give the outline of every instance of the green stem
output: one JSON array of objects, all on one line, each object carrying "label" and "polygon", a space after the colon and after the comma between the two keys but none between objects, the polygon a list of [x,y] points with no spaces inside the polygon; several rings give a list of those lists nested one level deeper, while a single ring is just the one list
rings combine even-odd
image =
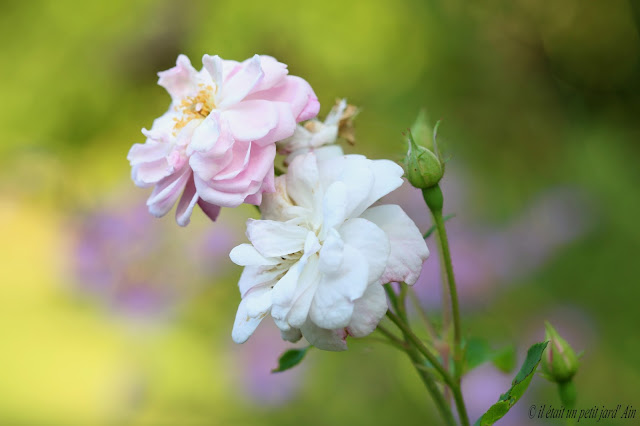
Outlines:
[{"label": "green stem", "polygon": [[387,315],[391,320],[403,333],[409,342],[431,363],[436,370],[443,378],[446,383],[450,386],[455,386],[455,382],[448,372],[444,369],[438,360],[423,343],[401,319],[391,311],[387,311]]},{"label": "green stem", "polygon": [[449,426],[455,426],[456,423],[450,408],[443,396],[434,379],[428,372],[417,367],[423,362],[415,347],[411,347],[405,351],[410,358],[416,370],[426,387],[436,406],[445,422]]},{"label": "green stem", "polygon": [[407,344],[396,336],[394,334],[381,324],[378,324],[377,329],[378,331],[386,337],[397,347],[402,350],[406,350],[408,346]]},{"label": "green stem", "polygon": [[435,341],[437,337],[437,334],[434,328],[424,310],[423,310],[419,300],[418,299],[413,288],[410,288],[408,294],[423,323],[424,324],[430,339],[433,341]]},{"label": "green stem", "polygon": [[[408,324],[404,323],[400,318],[392,312],[388,310],[387,315],[392,322],[402,331],[406,340],[413,345],[407,352],[411,357],[411,351],[417,351],[421,354],[432,364],[435,369],[442,377],[445,382],[450,388],[453,394],[461,424],[464,426],[469,426],[469,421],[461,391],[460,383],[455,380],[442,366],[437,359],[429,350],[417,336],[413,333]],[[443,401],[447,405],[443,395],[438,390],[438,398]],[[422,368],[415,367],[421,374],[426,372]],[[422,365],[418,361],[415,366]]]},{"label": "green stem", "polygon": [[451,300],[452,312],[454,328],[454,351],[455,375],[458,381],[462,373],[461,334],[461,326],[457,290],[447,235],[442,213],[443,201],[441,189],[437,186],[429,188],[423,190],[423,195],[428,207],[431,210],[438,233],[441,255],[445,268],[448,284],[449,293]]}]

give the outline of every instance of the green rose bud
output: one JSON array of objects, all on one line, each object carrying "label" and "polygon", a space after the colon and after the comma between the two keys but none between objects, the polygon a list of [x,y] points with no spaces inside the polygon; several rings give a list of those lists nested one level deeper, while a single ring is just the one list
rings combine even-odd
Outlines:
[{"label": "green rose bud", "polygon": [[426,114],[422,110],[412,128],[408,132],[408,151],[404,162],[405,170],[405,175],[411,184],[417,188],[424,189],[432,187],[438,184],[444,173],[444,164],[441,159],[436,144],[437,125],[432,133],[427,123]]},{"label": "green rose bud", "polygon": [[542,366],[547,378],[552,381],[558,383],[565,383],[570,381],[575,374],[578,368],[578,359],[574,351],[570,346],[557,332],[548,322],[545,322],[546,332],[546,338],[549,342],[542,359]]}]

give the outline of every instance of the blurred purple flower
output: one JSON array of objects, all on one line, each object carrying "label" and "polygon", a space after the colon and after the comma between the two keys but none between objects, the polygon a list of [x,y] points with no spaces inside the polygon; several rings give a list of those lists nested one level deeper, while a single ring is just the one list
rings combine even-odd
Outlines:
[{"label": "blurred purple flower", "polygon": [[240,370],[242,391],[255,403],[266,405],[276,405],[284,403],[292,398],[301,385],[301,380],[307,364],[307,358],[299,365],[287,371],[276,373],[270,372],[277,367],[279,357],[287,350],[293,347],[290,343],[283,341],[280,336],[280,332],[271,321],[265,323],[255,331],[251,339],[241,345],[233,345],[232,352],[237,355],[238,365],[242,366]]},{"label": "blurred purple flower", "polygon": [[230,229],[210,225],[205,232],[194,227],[194,231],[177,232],[165,223],[149,216],[145,208],[126,209],[102,209],[94,213],[88,213],[73,223],[73,261],[72,270],[77,287],[82,293],[91,295],[112,310],[128,316],[142,317],[164,315],[195,292],[215,271],[219,264],[218,259],[226,256],[235,241]]},{"label": "blurred purple flower", "polygon": [[[472,219],[468,206],[470,197],[465,193],[465,181],[455,169],[450,168],[441,184],[445,195],[445,214],[455,213],[456,217],[446,223],[450,243],[460,302],[467,307],[486,304],[498,287],[526,277],[554,256],[562,247],[584,234],[590,228],[592,217],[588,214],[587,201],[580,190],[572,188],[556,188],[546,191],[531,202],[518,217],[503,225],[480,224]],[[422,301],[431,307],[439,307],[441,298],[441,274],[435,235],[427,240],[431,253],[430,258],[424,263],[422,273],[414,288]],[[422,197],[421,191],[405,183],[403,187],[384,199],[385,203],[396,203],[401,205],[422,231],[426,231],[431,225],[431,219]]]}]

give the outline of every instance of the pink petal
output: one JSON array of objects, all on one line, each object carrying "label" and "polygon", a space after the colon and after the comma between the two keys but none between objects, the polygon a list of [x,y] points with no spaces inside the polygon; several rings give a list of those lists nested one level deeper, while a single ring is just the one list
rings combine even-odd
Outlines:
[{"label": "pink petal", "polygon": [[147,205],[151,214],[157,217],[162,217],[170,210],[177,200],[191,175],[191,171],[187,166],[185,169],[179,172],[166,177],[157,184],[147,202]]},{"label": "pink petal", "polygon": [[213,204],[223,207],[237,207],[243,203],[246,196],[246,193],[231,193],[218,190],[211,186],[209,182],[203,180],[196,175],[194,175],[194,180],[196,187],[199,196],[207,202]]},{"label": "pink petal", "polygon": [[[248,156],[243,159],[244,163],[241,166],[238,162],[239,173],[234,176],[233,175],[228,179],[219,179],[216,175],[210,185],[224,192],[248,191],[249,187],[256,188],[246,194],[248,195],[255,193],[260,188],[269,175],[273,175],[273,164],[276,150],[274,145],[263,147],[256,147],[252,145],[250,151],[247,151]],[[230,172],[232,169],[228,166],[223,172]],[[267,183],[270,183],[270,177]]]},{"label": "pink petal", "polygon": [[177,57],[176,66],[166,71],[157,73],[159,77],[158,84],[166,89],[174,100],[187,96],[193,92],[195,88],[195,80],[197,75],[197,71],[192,66],[189,60],[186,56],[181,54]]},{"label": "pink petal", "polygon": [[170,145],[153,141],[149,139],[146,143],[142,144],[137,143],[133,145],[128,154],[127,158],[132,166],[139,165],[137,164],[152,162],[166,157],[171,149]]},{"label": "pink petal", "polygon": [[264,77],[256,87],[254,88],[253,93],[269,89],[281,83],[287,75],[288,73],[287,65],[277,61],[275,58],[265,55],[260,55],[261,67],[264,73]]},{"label": "pink petal", "polygon": [[310,119],[316,116],[319,111],[319,104],[316,96],[308,82],[301,78],[296,76],[287,76],[281,84],[268,90],[263,91],[252,94],[245,99],[264,99],[270,101],[285,102],[289,104],[293,115],[298,122]]},{"label": "pink petal", "polygon": [[256,54],[254,57],[242,63],[238,71],[229,76],[219,88],[218,104],[218,108],[223,109],[233,106],[242,100],[257,86],[264,76],[260,61],[260,57]]},{"label": "pink petal", "polygon": [[252,141],[260,139],[264,137],[273,129],[278,125],[278,121],[279,115],[278,110],[272,102],[261,100],[254,100],[250,101],[244,101],[222,112],[221,117],[228,122],[232,135],[236,140],[247,141]]},{"label": "pink petal", "polygon": [[204,181],[209,181],[232,162],[233,158],[233,154],[231,150],[227,150],[222,157],[217,157],[199,153],[194,153],[189,159],[190,166],[194,172],[194,174]]},{"label": "pink petal", "polygon": [[209,74],[212,80],[216,85],[219,89],[223,83],[223,67],[224,69],[223,61],[218,55],[212,56],[205,54],[202,60],[203,66]]},{"label": "pink petal", "polygon": [[179,226],[185,226],[189,224],[191,215],[194,207],[197,202],[199,198],[196,192],[195,185],[192,176],[188,181],[186,185],[183,193],[178,204],[176,211],[176,220]]},{"label": "pink petal", "polygon": [[276,126],[273,128],[263,137],[254,141],[254,143],[262,146],[274,143],[288,138],[294,134],[296,127],[296,122],[294,117],[291,113],[289,105],[283,102],[274,102],[272,104],[277,113]]},{"label": "pink petal", "polygon": [[211,113],[195,128],[189,142],[187,153],[190,155],[193,151],[204,152],[209,152],[215,147],[221,134],[221,131],[219,123],[219,113]]},{"label": "pink petal", "polygon": [[233,156],[231,162],[222,170],[213,177],[213,180],[219,180],[219,181],[232,179],[245,170],[250,159],[252,143],[248,141],[248,143],[237,141],[230,150]]},{"label": "pink petal", "polygon": [[215,221],[216,221],[217,218],[220,212],[220,206],[213,204],[207,202],[199,198],[198,203],[198,204],[203,212],[205,213],[210,220]]},{"label": "pink petal", "polygon": [[132,169],[132,179],[137,186],[144,187],[152,185],[157,183],[164,178],[168,176],[173,172],[173,168],[169,164],[166,157],[151,162],[135,165]]}]

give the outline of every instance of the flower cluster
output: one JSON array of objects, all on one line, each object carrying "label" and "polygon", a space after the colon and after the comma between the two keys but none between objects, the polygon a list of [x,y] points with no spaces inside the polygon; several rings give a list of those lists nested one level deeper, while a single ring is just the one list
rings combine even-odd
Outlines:
[{"label": "flower cluster", "polygon": [[[383,285],[392,282],[415,283],[429,252],[422,236],[415,224],[398,205],[373,205],[381,198],[402,185],[403,168],[388,160],[372,160],[360,155],[345,155],[337,142],[340,138],[353,143],[352,119],[358,111],[342,99],[331,111],[324,122],[315,119],[320,105],[309,84],[301,78],[289,76],[285,65],[268,56],[255,56],[241,63],[204,55],[202,71],[196,71],[185,56],[180,55],[176,67],[160,73],[159,84],[166,88],[172,99],[170,110],[155,121],[151,130],[143,130],[147,143],[134,145],[129,154],[134,182],[140,186],[155,186],[147,204],[152,215],[164,216],[179,198],[176,214],[178,224],[186,226],[196,203],[214,221],[221,207],[236,207],[244,203],[259,205],[262,218],[247,221],[247,236],[250,243],[237,246],[229,253],[233,262],[244,267],[239,284],[242,300],[238,309],[232,335],[234,341],[244,343],[267,315],[271,315],[285,340],[295,342],[302,337],[318,348],[329,350],[345,350],[347,336],[362,337],[372,332],[388,309]],[[274,163],[277,152],[285,157],[286,173],[275,178]]]}]

